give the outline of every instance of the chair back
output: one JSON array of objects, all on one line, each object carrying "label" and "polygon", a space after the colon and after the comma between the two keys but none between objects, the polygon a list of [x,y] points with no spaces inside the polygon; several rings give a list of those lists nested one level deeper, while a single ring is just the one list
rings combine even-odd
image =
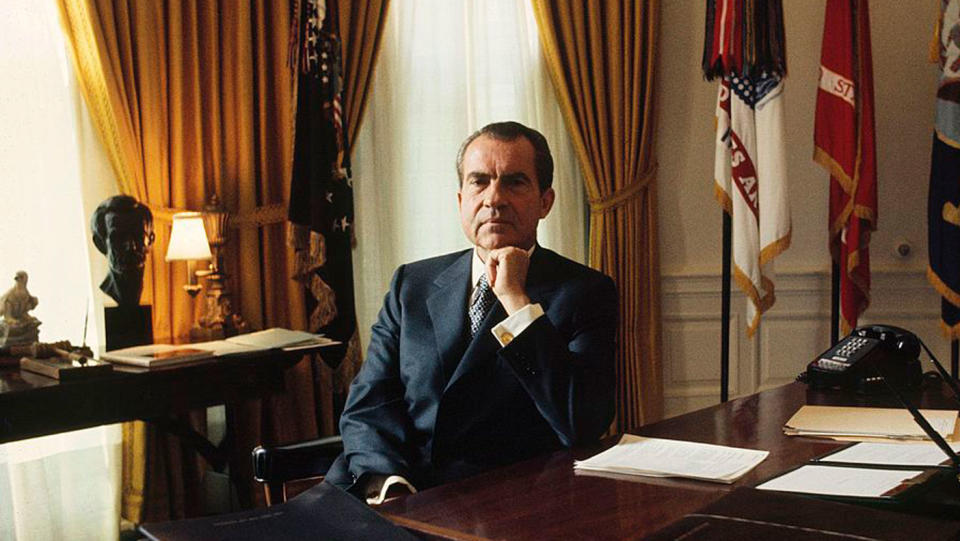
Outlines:
[{"label": "chair back", "polygon": [[314,484],[324,476],[333,462],[343,451],[343,443],[339,435],[325,438],[285,445],[268,447],[258,446],[252,452],[254,479],[263,483],[267,506],[286,501],[288,496],[287,482],[310,481]]}]

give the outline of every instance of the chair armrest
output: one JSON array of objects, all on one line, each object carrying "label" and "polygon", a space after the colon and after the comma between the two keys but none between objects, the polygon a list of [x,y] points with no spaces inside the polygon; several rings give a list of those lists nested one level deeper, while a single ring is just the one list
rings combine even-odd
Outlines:
[{"label": "chair armrest", "polygon": [[343,451],[343,444],[340,436],[330,437],[274,447],[265,447],[259,446],[252,451],[254,476],[257,481],[268,483],[284,482],[296,479],[322,476],[327,472],[333,462]]}]

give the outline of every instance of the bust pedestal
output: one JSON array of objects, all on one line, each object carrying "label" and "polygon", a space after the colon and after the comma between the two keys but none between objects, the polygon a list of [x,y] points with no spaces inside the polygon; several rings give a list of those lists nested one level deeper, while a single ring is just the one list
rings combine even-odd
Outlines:
[{"label": "bust pedestal", "polygon": [[152,307],[148,305],[127,306],[104,307],[106,339],[106,351],[153,343],[152,326]]}]

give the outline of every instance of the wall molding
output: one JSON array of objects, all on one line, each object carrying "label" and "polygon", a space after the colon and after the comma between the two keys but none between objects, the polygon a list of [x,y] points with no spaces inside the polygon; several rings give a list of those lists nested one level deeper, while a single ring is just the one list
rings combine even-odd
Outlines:
[{"label": "wall molding", "polygon": [[[805,367],[807,361],[829,345],[830,291],[830,274],[822,269],[779,271],[775,278],[777,302],[764,316],[754,338],[748,338],[743,327],[747,299],[733,283],[731,304],[730,367],[730,397],[739,396],[788,383]],[[694,271],[663,274],[661,292],[664,347],[664,395],[666,415],[674,415],[719,402],[720,290],[720,272]],[[914,330],[930,344],[940,358],[948,354],[948,344],[939,338],[939,296],[927,281],[925,268],[876,268],[871,275],[871,303],[861,323],[885,322]],[[939,348],[930,342],[942,342]]]}]

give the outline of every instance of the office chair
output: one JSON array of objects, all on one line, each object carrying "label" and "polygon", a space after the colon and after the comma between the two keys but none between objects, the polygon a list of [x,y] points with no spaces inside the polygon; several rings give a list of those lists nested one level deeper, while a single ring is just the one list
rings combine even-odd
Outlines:
[{"label": "office chair", "polygon": [[263,483],[267,506],[287,501],[287,483],[293,481],[304,481],[311,480],[315,483],[320,481],[338,455],[343,452],[343,443],[340,435],[291,444],[271,447],[258,446],[252,452],[254,479]]}]

